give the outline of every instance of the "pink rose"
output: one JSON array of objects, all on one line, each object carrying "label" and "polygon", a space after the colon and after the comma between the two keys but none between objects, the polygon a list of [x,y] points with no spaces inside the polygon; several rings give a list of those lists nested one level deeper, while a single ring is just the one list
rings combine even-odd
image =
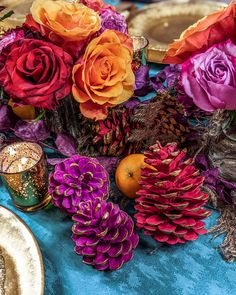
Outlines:
[{"label": "pink rose", "polygon": [[236,45],[229,40],[213,46],[205,52],[195,55],[182,64],[182,81],[186,94],[191,97],[196,105],[200,108],[206,111],[212,112],[218,109],[232,110],[236,109]]}]

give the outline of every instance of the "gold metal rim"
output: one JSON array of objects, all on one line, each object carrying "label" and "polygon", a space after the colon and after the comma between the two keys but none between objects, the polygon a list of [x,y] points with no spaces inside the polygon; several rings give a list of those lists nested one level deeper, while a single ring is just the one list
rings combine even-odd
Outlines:
[{"label": "gold metal rim", "polygon": [[[150,4],[138,10],[134,13],[127,19],[129,27],[129,32],[131,35],[142,36],[142,35],[148,39],[150,38],[144,28],[150,24],[150,15],[158,22],[166,17],[177,16],[185,15],[191,11],[191,15],[197,15],[201,14],[204,18],[203,11],[207,10],[207,14],[216,11],[221,8],[227,7],[227,4],[217,1],[207,1],[201,0],[197,1],[191,0],[182,1],[174,0],[169,0],[161,2]],[[168,44],[161,43],[156,40],[150,40],[147,52],[147,60],[150,62],[161,63],[163,58],[166,53]]]},{"label": "gold metal rim", "polygon": [[14,202],[13,202],[15,207],[19,210],[23,212],[34,212],[46,207],[50,202],[51,202],[52,198],[48,193],[41,203],[33,206],[27,207],[20,206]]},{"label": "gold metal rim", "polygon": [[38,242],[35,237],[33,233],[29,227],[18,215],[8,208],[2,205],[0,205],[0,207],[1,207],[8,211],[15,216],[15,217],[28,231],[31,236],[36,247],[40,263],[42,277],[41,284],[41,295],[44,295],[45,277],[44,274],[44,267],[42,255],[41,250],[39,246]]},{"label": "gold metal rim", "polygon": [[[6,146],[2,149],[1,148],[0,155],[2,151],[3,152],[6,148],[13,147],[16,145],[23,144],[32,144],[38,148],[39,148],[40,152],[40,157],[37,162],[34,166],[38,164],[42,159],[44,156],[45,158],[43,148],[37,143],[32,142],[20,141],[19,142],[15,142]],[[19,172],[5,172],[1,171],[1,166],[0,169],[0,173],[4,175],[15,175],[17,174],[26,172],[32,169],[33,167],[33,166],[31,167],[26,169]]]}]

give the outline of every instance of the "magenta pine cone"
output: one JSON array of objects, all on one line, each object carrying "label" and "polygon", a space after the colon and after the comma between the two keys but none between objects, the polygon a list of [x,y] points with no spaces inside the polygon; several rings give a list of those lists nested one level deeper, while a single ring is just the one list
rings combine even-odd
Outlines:
[{"label": "magenta pine cone", "polygon": [[72,229],[73,233],[72,238],[76,245],[75,250],[76,253],[83,256],[83,262],[90,265],[99,270],[115,270],[121,268],[124,263],[132,259],[133,255],[133,251],[137,246],[139,240],[138,236],[134,231],[134,225],[133,221],[129,215],[123,211],[116,205],[110,202],[109,203],[97,199],[94,201],[82,202],[78,205],[78,209],[77,213],[73,215],[72,219],[75,222]]},{"label": "magenta pine cone", "polygon": [[103,166],[96,159],[87,157],[83,157],[78,155],[75,155],[70,158],[56,165],[54,172],[52,172],[50,176],[49,189],[49,193],[52,196],[54,205],[62,209],[71,215],[77,211],[77,207],[81,201],[93,200],[97,198],[104,200],[108,199],[109,178],[108,174]]}]

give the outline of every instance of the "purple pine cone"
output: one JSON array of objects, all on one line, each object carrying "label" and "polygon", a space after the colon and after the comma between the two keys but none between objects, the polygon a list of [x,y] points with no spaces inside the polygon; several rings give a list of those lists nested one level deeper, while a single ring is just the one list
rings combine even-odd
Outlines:
[{"label": "purple pine cone", "polygon": [[123,211],[116,205],[110,202],[106,203],[105,201],[95,200],[96,201],[82,202],[79,204],[77,213],[72,218],[75,223],[74,224],[72,229],[73,233],[72,238],[76,245],[75,250],[76,253],[83,256],[83,262],[92,266],[98,270],[115,270],[121,268],[124,263],[132,259],[133,255],[133,251],[137,246],[139,240],[138,236],[134,231],[134,225],[133,221],[129,215]]},{"label": "purple pine cone", "polygon": [[50,173],[49,192],[53,199],[53,204],[69,214],[77,213],[77,207],[81,201],[86,201],[91,200],[93,201],[97,198],[105,201],[108,197],[109,179],[108,174],[103,166],[97,160],[93,158],[84,157],[77,155],[75,155],[70,158],[56,165],[54,172]]},{"label": "purple pine cone", "polygon": [[119,31],[126,34],[128,33],[128,29],[126,21],[124,17],[120,14],[110,9],[103,9],[100,14],[101,20],[101,28],[100,33],[101,33],[107,29]]}]

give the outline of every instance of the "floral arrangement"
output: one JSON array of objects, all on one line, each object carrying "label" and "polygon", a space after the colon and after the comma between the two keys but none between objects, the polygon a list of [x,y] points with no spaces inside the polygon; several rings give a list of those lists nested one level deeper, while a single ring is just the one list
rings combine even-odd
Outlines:
[{"label": "floral arrangement", "polygon": [[[225,220],[229,216],[236,216],[233,205],[235,201],[235,174],[230,178],[225,177],[228,160],[232,151],[232,142],[227,143],[227,135],[235,124],[236,96],[236,5],[233,1],[229,6],[206,17],[185,31],[177,41],[170,45],[162,63],[172,64],[167,66],[154,77],[149,77],[149,68],[145,65],[134,66],[132,38],[128,34],[127,25],[123,16],[100,0],[85,0],[71,3],[60,0],[35,0],[24,24],[20,27],[5,33],[0,40],[0,78],[1,96],[0,117],[1,145],[16,140],[34,141],[61,154],[61,158],[47,160],[51,169],[49,189],[53,204],[73,219],[72,238],[75,243],[75,252],[83,257],[83,261],[99,270],[116,270],[133,257],[133,251],[138,245],[138,229],[155,240],[168,246],[193,241],[206,232],[204,220],[211,212],[204,208],[209,198],[213,205],[223,210],[220,223],[214,230],[229,233],[224,244],[224,255],[231,261],[235,259],[235,229],[229,228]],[[133,219],[116,204],[123,205],[124,198],[136,212]],[[138,96],[154,91],[152,99],[140,103]]]},{"label": "floral arrangement", "polygon": [[221,249],[223,255],[227,261],[234,261],[236,257],[234,252],[235,250],[235,227],[232,222],[235,218],[235,197],[236,181],[234,168],[235,162],[235,122],[236,100],[236,41],[235,37],[236,21],[236,4],[234,0],[228,6],[202,19],[182,33],[179,39],[170,45],[163,60],[164,63],[171,63],[177,66],[175,85],[172,85],[179,102],[184,105],[187,119],[194,128],[196,132],[197,142],[194,154],[198,167],[202,170],[202,174],[205,178],[204,184],[211,197],[212,202],[214,207],[220,208],[222,214],[218,224],[211,232],[226,233],[226,237]]},{"label": "floral arrangement", "polygon": [[[0,54],[0,84],[4,92],[16,106],[28,105],[39,108],[53,110],[59,105],[60,101],[72,93],[71,99],[75,99],[79,104],[81,113],[86,117],[93,119],[103,119],[107,117],[109,107],[113,107],[128,100],[133,95],[135,78],[131,67],[133,51],[132,39],[127,34],[127,25],[123,16],[117,13],[112,7],[108,6],[101,1],[68,2],[60,0],[52,1],[35,0],[32,5],[31,11],[22,27],[7,32],[1,39]],[[96,55],[94,51],[96,47]]]}]

